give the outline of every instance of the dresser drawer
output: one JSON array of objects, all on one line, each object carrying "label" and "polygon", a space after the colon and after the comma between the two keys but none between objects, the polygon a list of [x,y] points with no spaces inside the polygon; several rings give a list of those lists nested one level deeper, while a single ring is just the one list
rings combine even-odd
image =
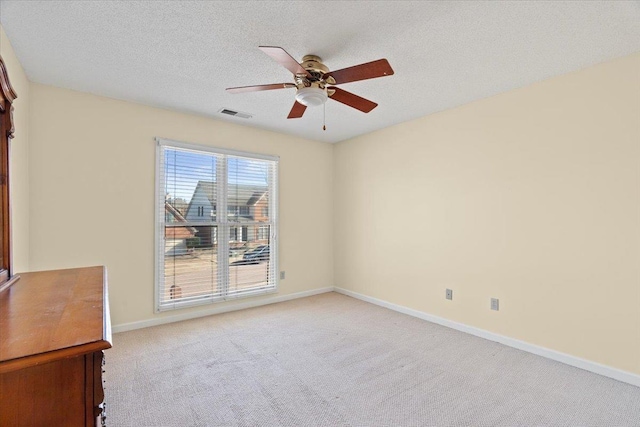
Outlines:
[{"label": "dresser drawer", "polygon": [[0,398],[2,405],[0,412],[0,426],[24,427],[43,426],[59,426],[72,427],[85,425],[85,358],[81,356],[72,358],[62,359],[52,362],[0,374]]}]

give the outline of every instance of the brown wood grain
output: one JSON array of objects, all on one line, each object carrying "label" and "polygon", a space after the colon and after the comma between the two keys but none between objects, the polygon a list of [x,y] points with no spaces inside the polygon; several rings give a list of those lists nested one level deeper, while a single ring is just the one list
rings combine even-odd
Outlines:
[{"label": "brown wood grain", "polygon": [[104,400],[104,391],[102,383],[102,363],[104,355],[102,351],[99,351],[85,357],[91,358],[91,369],[86,372],[92,377],[91,381],[87,381],[87,387],[92,386],[92,388],[86,392],[93,394],[93,398],[94,410],[91,415],[93,418],[98,417],[101,413],[103,409],[99,406]]},{"label": "brown wood grain", "polygon": [[378,104],[354,94],[336,87],[331,87],[329,88],[335,91],[331,96],[330,99],[337,101],[366,113],[367,113],[376,108]]},{"label": "brown wood grain", "polygon": [[226,91],[233,93],[239,93],[261,91],[290,88],[294,88],[297,86],[292,83],[279,83],[275,84],[270,84],[247,86],[227,88]]},{"label": "brown wood grain", "polygon": [[111,347],[103,319],[106,308],[103,304],[105,297],[105,267],[84,268],[28,273],[21,274],[21,279],[17,284],[0,294],[0,365],[36,355],[39,359],[39,363],[46,362],[48,356],[57,358],[56,352],[63,352],[68,355],[110,348]]},{"label": "brown wood grain", "polygon": [[0,426],[96,426],[104,396],[102,385],[102,365],[103,350],[111,347],[111,333],[109,317],[106,270],[103,266],[86,268],[28,273],[22,274],[22,280],[0,295]]},{"label": "brown wood grain", "polygon": [[380,59],[378,60],[358,65],[330,72],[323,77],[326,79],[332,76],[335,80],[336,84],[340,84],[357,81],[381,77],[393,75],[395,73],[386,59]]},{"label": "brown wood grain", "polygon": [[[16,427],[29,426],[85,426],[85,384],[84,377],[85,369],[84,356],[74,358],[64,359],[29,368],[31,369],[15,371],[0,375],[0,425]],[[80,420],[77,414],[81,414]]]},{"label": "brown wood grain", "polygon": [[293,106],[287,118],[289,119],[302,117],[307,107],[299,102],[295,101]]},{"label": "brown wood grain", "polygon": [[11,213],[9,192],[10,188],[9,179],[10,140],[14,137],[13,101],[18,97],[11,85],[5,64],[0,56],[0,273],[0,292],[3,292],[17,280],[13,277],[11,243]]},{"label": "brown wood grain", "polygon": [[292,73],[295,75],[303,75],[308,77],[312,77],[311,76],[308,71],[301,66],[292,56],[281,47],[269,46],[259,46],[260,51],[261,50]]}]

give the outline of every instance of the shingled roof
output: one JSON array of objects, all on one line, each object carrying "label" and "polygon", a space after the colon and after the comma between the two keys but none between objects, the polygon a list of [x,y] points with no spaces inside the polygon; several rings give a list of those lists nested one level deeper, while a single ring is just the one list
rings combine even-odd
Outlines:
[{"label": "shingled roof", "polygon": [[[194,237],[197,230],[195,228],[186,226],[166,226],[165,229],[165,238],[174,240],[179,239],[183,239],[190,238]],[[174,221],[172,221],[173,224],[178,223],[183,223],[187,221],[180,213],[172,204],[165,200],[165,211],[173,217]]]},{"label": "shingled roof", "polygon": [[[228,184],[227,189],[228,187],[227,198],[227,202],[229,206],[254,206],[267,192],[268,187],[265,185],[263,186],[255,185]],[[216,182],[206,181],[199,181],[196,187],[195,192],[200,188],[203,190],[212,206],[217,205],[216,200],[217,187]]]}]

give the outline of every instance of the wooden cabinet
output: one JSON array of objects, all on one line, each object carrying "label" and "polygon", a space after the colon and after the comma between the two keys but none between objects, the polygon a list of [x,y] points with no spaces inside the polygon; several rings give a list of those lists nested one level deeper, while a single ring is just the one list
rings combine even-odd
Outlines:
[{"label": "wooden cabinet", "polygon": [[10,190],[9,179],[10,141],[13,137],[15,132],[13,120],[13,101],[18,97],[11,85],[3,59],[0,56],[0,292],[10,286],[17,281],[20,277],[13,274],[13,261],[11,247],[11,210],[9,190]]},{"label": "wooden cabinet", "polygon": [[100,425],[104,397],[102,381],[103,350],[111,348],[111,335],[107,291],[106,269],[102,267],[72,269],[27,273],[23,273],[17,283],[0,293],[0,426],[63,426],[67,427]]}]

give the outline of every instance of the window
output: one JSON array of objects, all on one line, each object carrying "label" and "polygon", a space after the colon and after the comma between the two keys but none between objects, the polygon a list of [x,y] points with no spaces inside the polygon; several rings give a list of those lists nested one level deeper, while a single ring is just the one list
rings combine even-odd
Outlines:
[{"label": "window", "polygon": [[[275,291],[277,286],[277,175],[278,161],[276,157],[228,151],[158,139],[157,162],[156,303],[156,310],[162,311]],[[166,200],[185,200],[184,215],[166,216]],[[268,206],[269,215],[255,218],[248,214],[257,203]],[[216,215],[215,211],[228,212],[228,215]]]},{"label": "window", "polygon": [[269,227],[267,226],[260,226],[258,230],[258,234],[257,239],[260,240],[267,240],[269,235]]}]

